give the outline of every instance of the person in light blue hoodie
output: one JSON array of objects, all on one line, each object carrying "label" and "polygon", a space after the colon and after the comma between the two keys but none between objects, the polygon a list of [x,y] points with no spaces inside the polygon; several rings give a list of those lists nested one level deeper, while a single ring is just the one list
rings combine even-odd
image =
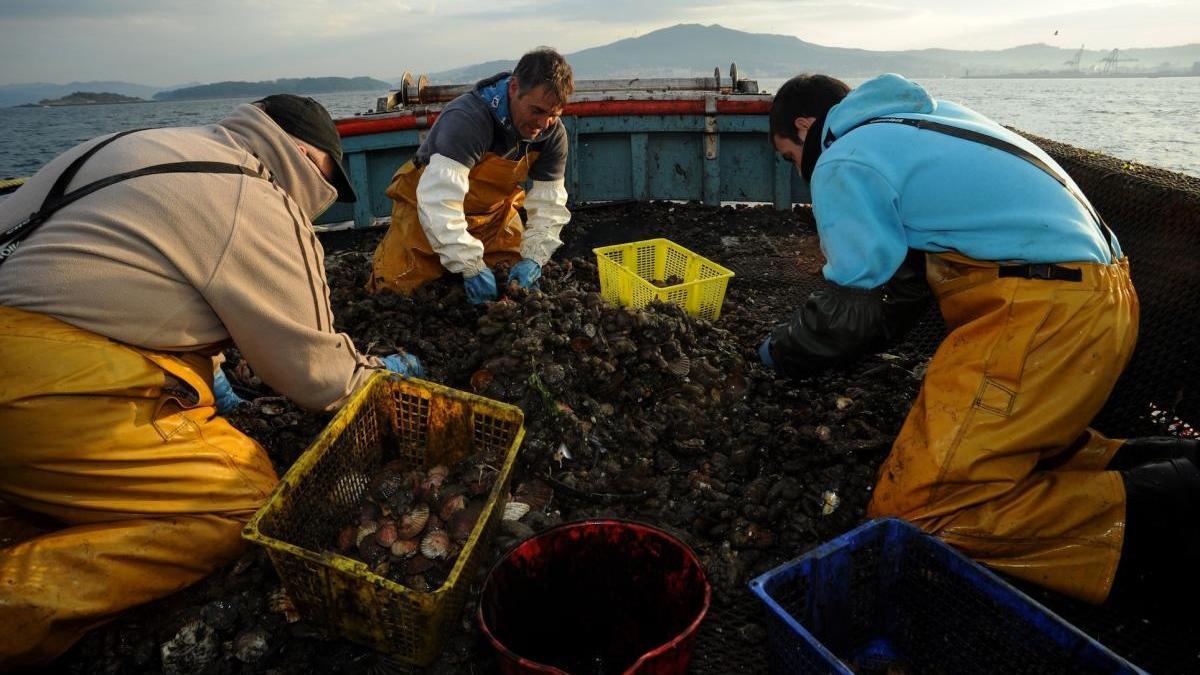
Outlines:
[{"label": "person in light blue hoodie", "polygon": [[1035,144],[965,106],[931,97],[919,84],[889,73],[853,89],[826,75],[801,75],[785,83],[774,98],[770,121],[773,144],[810,184],[815,219],[825,259],[825,286],[811,294],[791,320],[773,331],[759,349],[764,364],[797,378],[845,363],[902,336],[920,315],[933,291],[949,330],[928,366],[922,389],[879,475],[867,515],[904,517],[995,569],[1096,604],[1113,594],[1131,597],[1147,585],[1180,578],[1200,559],[1200,482],[1195,441],[1166,438],[1123,440],[1106,438],[1089,427],[1128,362],[1136,341],[1139,305],[1119,242],[1066,172]]}]

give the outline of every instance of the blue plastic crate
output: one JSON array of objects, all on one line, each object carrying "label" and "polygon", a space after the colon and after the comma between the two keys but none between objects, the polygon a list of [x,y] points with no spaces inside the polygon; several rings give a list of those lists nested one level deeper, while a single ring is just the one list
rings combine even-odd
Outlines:
[{"label": "blue plastic crate", "polygon": [[898,519],[874,520],[750,581],[750,588],[767,606],[770,659],[773,672],[789,673],[1143,673],[994,574],[937,539]]}]

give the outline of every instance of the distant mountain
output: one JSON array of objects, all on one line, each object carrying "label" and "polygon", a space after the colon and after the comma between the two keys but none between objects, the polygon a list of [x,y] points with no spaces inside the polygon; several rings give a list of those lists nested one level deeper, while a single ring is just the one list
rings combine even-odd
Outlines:
[{"label": "distant mountain", "polygon": [[[1078,50],[1035,44],[1001,50],[973,51],[934,49],[899,51],[881,51],[821,46],[792,36],[738,31],[715,25],[682,24],[566,55],[578,79],[625,77],[694,77],[711,75],[714,67],[720,67],[724,77],[731,62],[736,63],[741,76],[756,78],[787,77],[802,72],[819,72],[842,77],[867,77],[890,71],[916,77],[954,77],[1068,70]],[[1121,50],[1119,57],[1137,60],[1119,62],[1120,70],[1126,73],[1153,69],[1186,71],[1200,60],[1200,43],[1175,47]],[[510,61],[500,60],[428,74],[432,83],[468,83],[513,67],[516,59]],[[1083,73],[1098,69],[1111,50],[1094,50],[1081,53],[1078,68]]]},{"label": "distant mountain", "polygon": [[72,82],[67,84],[35,83],[0,85],[0,107],[7,107],[25,104],[34,104],[44,99],[58,99],[79,91],[100,92],[108,92],[145,99],[148,99],[165,88],[125,82],[101,81],[90,81],[88,82]]},{"label": "distant mountain", "polygon": [[161,92],[154,95],[154,99],[168,101],[263,96],[279,93],[302,94],[312,94],[355,91],[382,91],[388,89],[389,83],[368,77],[345,78],[341,77],[319,77],[317,78],[290,78],[256,82],[228,81],[196,86]]}]

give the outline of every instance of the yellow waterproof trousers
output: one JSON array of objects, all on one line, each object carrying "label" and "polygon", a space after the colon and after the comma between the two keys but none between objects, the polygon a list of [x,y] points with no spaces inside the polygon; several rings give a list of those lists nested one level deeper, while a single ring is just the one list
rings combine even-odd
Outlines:
[{"label": "yellow waterproof trousers", "polygon": [[270,493],[277,479],[264,450],[215,414],[212,390],[213,360],[200,355],[174,355],[131,348],[43,315],[0,307],[0,500],[47,517],[59,528],[0,550],[0,670],[44,663],[61,654],[86,632],[125,609],[176,592],[236,558],[244,548],[239,530]]},{"label": "yellow waterproof trousers", "polygon": [[1122,441],[1107,439],[1088,428],[1131,356],[1137,336],[1139,306],[1125,259],[1114,265],[1068,264],[1082,273],[1082,281],[998,278],[997,266],[952,254],[927,255],[927,275],[950,332],[929,363],[923,387],[881,471],[868,512],[869,517],[900,516],[994,569],[1092,603],[1103,602],[1111,587],[1123,542],[1125,495],[1120,475],[1104,469]]},{"label": "yellow waterproof trousers", "polygon": [[[524,230],[518,211],[526,196],[523,188],[530,166],[541,153],[529,152],[521,160],[508,160],[488,152],[468,173],[469,186],[463,205],[469,233],[484,244],[484,262],[490,267],[503,263],[515,263],[521,259],[521,246]],[[424,167],[418,167],[410,160],[396,172],[386,192],[394,203],[389,229],[375,251],[372,272],[366,288],[373,293],[386,290],[407,294],[424,284],[440,277],[446,272],[429,242],[418,215],[416,191]]]}]

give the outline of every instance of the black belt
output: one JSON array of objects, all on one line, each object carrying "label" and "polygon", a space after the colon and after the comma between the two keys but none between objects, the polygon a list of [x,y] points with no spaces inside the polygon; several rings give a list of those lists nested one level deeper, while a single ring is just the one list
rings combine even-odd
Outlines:
[{"label": "black belt", "polygon": [[1082,270],[1066,267],[1055,264],[1025,264],[1019,265],[999,266],[998,271],[998,277],[1014,277],[1030,279],[1055,280],[1078,282],[1082,280]]}]

